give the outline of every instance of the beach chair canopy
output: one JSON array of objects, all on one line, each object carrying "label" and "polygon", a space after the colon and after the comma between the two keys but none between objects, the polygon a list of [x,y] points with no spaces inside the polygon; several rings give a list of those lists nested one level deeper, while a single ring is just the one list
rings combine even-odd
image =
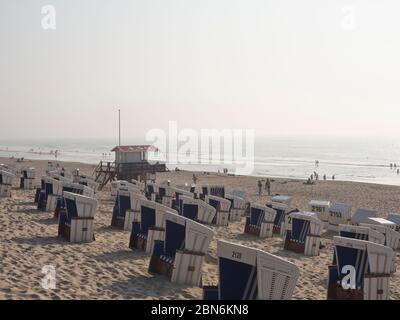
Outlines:
[{"label": "beach chair canopy", "polygon": [[375,217],[377,216],[377,211],[372,209],[358,208],[351,218],[351,222],[356,224],[360,223],[367,222],[368,218]]},{"label": "beach chair canopy", "polygon": [[377,225],[381,225],[387,227],[391,229],[396,229],[396,223],[394,223],[394,222],[384,218],[373,217],[369,217],[365,222],[367,224]]},{"label": "beach chair canopy", "polygon": [[287,195],[276,195],[271,198],[271,201],[274,202],[285,204],[290,207],[292,197]]},{"label": "beach chair canopy", "polygon": [[220,197],[224,198],[225,196],[225,186],[223,185],[206,185],[202,187],[202,191],[203,195],[211,195]]},{"label": "beach chair canopy", "polygon": [[351,205],[345,203],[341,203],[337,202],[332,204],[331,204],[330,208],[329,208],[331,212],[346,213],[350,212],[352,207]]}]

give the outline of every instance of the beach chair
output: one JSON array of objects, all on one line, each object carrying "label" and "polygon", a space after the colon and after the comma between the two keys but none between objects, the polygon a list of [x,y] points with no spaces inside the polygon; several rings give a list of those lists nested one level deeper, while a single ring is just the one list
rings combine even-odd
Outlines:
[{"label": "beach chair", "polygon": [[400,232],[395,231],[395,224],[392,222],[388,220],[381,218],[369,218],[368,223],[363,223],[359,225],[364,226],[365,226],[373,229],[384,234],[385,238],[385,245],[388,246],[394,250],[398,249],[400,238]]},{"label": "beach chair", "polygon": [[57,208],[57,200],[63,196],[63,188],[66,183],[69,183],[62,180],[58,180],[58,178],[51,178],[47,180],[47,183],[51,183],[52,186],[51,191],[52,192],[47,194],[46,209],[47,212],[55,212],[56,206]]},{"label": "beach chair", "polygon": [[352,206],[348,204],[342,203],[332,203],[329,209],[328,224],[327,229],[333,231],[337,232],[338,230],[338,226],[341,224],[350,224],[351,218],[351,210]]},{"label": "beach chair", "polygon": [[99,187],[99,184],[91,177],[83,175],[81,175],[80,174],[78,183],[88,187],[96,192]]},{"label": "beach chair", "polygon": [[146,192],[145,191],[145,183],[135,179],[131,179],[131,183],[137,187],[141,192],[142,193]]},{"label": "beach chair", "polygon": [[111,226],[121,229],[123,229],[125,225],[126,211],[131,209],[131,202],[132,192],[123,190],[119,190],[115,198],[115,203],[113,209],[112,217],[111,222]]},{"label": "beach chair", "polygon": [[[83,195],[92,198],[94,198],[94,190],[86,186],[77,183],[67,182],[63,182],[62,187],[62,193],[67,192]],[[57,198],[56,202],[56,206],[54,212],[54,218],[58,219],[58,217],[61,211],[65,211],[66,210],[65,205],[65,201],[63,197],[64,196],[61,196]]]},{"label": "beach chair", "polygon": [[146,184],[146,190],[145,195],[147,199],[154,201],[156,200],[156,195],[158,192],[158,185],[154,184],[156,183],[150,183],[150,182]]},{"label": "beach chair", "polygon": [[2,170],[12,174],[15,177],[17,175],[17,171],[16,167],[12,165],[0,164],[0,170]]},{"label": "beach chair", "polygon": [[214,234],[211,229],[190,219],[166,211],[165,216],[165,232],[162,239],[155,241],[149,266],[149,273],[166,275],[172,283],[182,284],[194,286],[199,286],[201,282],[201,274],[204,258]]},{"label": "beach chair", "polygon": [[266,206],[261,205],[257,204],[250,204],[250,216],[246,218],[245,227],[244,232],[246,233],[255,235],[263,238],[272,237],[273,235],[273,230],[275,218],[277,214],[275,210]]},{"label": "beach chair", "polygon": [[212,224],[214,224],[218,226],[226,226],[228,225],[229,217],[229,211],[231,206],[231,202],[228,200],[217,196],[207,195],[205,197],[205,202],[210,205],[214,207],[216,210],[216,214],[213,219]]},{"label": "beach chair", "polygon": [[372,209],[358,208],[351,218],[351,224],[355,225],[359,225],[361,223],[367,223],[370,217],[371,218],[377,217],[377,211]]},{"label": "beach chair", "polygon": [[385,244],[385,236],[381,233],[371,228],[365,226],[345,225],[339,225],[339,230],[338,228],[339,236],[342,237],[351,238],[355,239],[368,241],[376,243],[383,245]]},{"label": "beach chair", "polygon": [[217,286],[213,285],[203,285],[203,300],[290,300],[299,277],[299,270],[296,265],[279,257],[261,250],[220,240],[217,241],[217,250],[219,274],[219,281]]},{"label": "beach chair", "polygon": [[158,192],[156,196],[156,201],[161,203],[166,206],[172,208],[173,204],[173,200],[175,193],[175,188],[167,185],[160,185],[158,188]]},{"label": "beach chair", "polygon": [[223,185],[204,185],[206,186],[202,186],[202,193],[201,198],[203,199],[208,195],[215,196],[223,198],[225,197],[225,186]]},{"label": "beach chair", "polygon": [[0,197],[11,197],[11,193],[12,183],[15,176],[14,174],[7,170],[1,169],[0,170]]},{"label": "beach chair", "polygon": [[119,180],[111,182],[111,200],[115,201],[116,198],[120,190],[138,193],[142,193],[141,192],[138,186],[123,180]]},{"label": "beach chair", "polygon": [[180,200],[182,196],[189,198],[195,198],[195,194],[191,192],[181,189],[175,188],[174,197],[172,201],[172,209],[173,207],[176,211],[180,212],[182,203],[181,202]]},{"label": "beach chair", "polygon": [[58,235],[70,242],[90,242],[94,240],[94,217],[98,203],[96,199],[73,193],[68,192],[64,192],[63,197],[65,202],[66,210],[65,212],[59,214],[59,222]]},{"label": "beach chair", "polygon": [[385,300],[389,299],[389,285],[391,266],[395,254],[391,248],[369,241],[333,236],[334,246],[335,246],[333,264],[328,267],[328,287],[327,298],[336,300]]},{"label": "beach chair", "polygon": [[38,190],[36,195],[37,199],[37,206],[38,210],[42,210],[44,211],[46,210],[48,197],[49,195],[53,194],[53,182],[57,180],[47,176],[43,176],[41,180],[41,188]]},{"label": "beach chair", "polygon": [[[388,220],[396,224],[395,230],[398,232],[400,232],[400,214],[398,213],[389,213],[387,217],[386,216],[386,220]],[[399,245],[397,249],[399,249],[400,245],[400,241],[399,244]]]},{"label": "beach chair", "polygon": [[287,230],[284,245],[284,249],[298,253],[302,253],[307,256],[314,256],[319,255],[320,246],[321,242],[321,235],[323,232],[323,223],[318,217],[316,213],[310,212],[294,212],[287,215],[291,220],[291,230]]},{"label": "beach chair", "polygon": [[234,195],[228,194],[224,197],[227,199],[231,202],[231,205],[229,213],[229,220],[232,221],[241,221],[242,218],[245,214],[246,207],[246,203],[245,199],[242,198]]},{"label": "beach chair", "polygon": [[128,208],[125,212],[124,227],[122,228],[126,231],[132,231],[132,226],[133,222],[138,221],[140,222],[140,216],[142,200],[147,200],[147,198],[142,194],[135,193],[131,193],[130,196],[130,203],[129,210]]},{"label": "beach chair", "polygon": [[154,241],[162,239],[165,231],[165,214],[169,212],[176,215],[179,215],[175,210],[153,201],[145,199],[140,199],[140,211],[135,214],[132,221],[131,233],[130,237],[129,246],[130,249],[144,251],[149,254],[153,251]]},{"label": "beach chair", "polygon": [[186,183],[184,184],[174,186],[178,189],[179,189],[183,190],[187,192],[194,193],[195,191],[195,187],[194,185],[190,185]]},{"label": "beach chair", "polygon": [[271,202],[276,203],[280,203],[286,205],[289,209],[291,206],[291,202],[292,198],[291,196],[283,195],[276,195],[271,197]]},{"label": "beach chair", "polygon": [[400,214],[398,213],[389,213],[385,219],[394,223],[395,223],[396,227],[395,228],[396,231],[400,231]]},{"label": "beach chair", "polygon": [[179,214],[185,217],[204,224],[211,224],[216,214],[216,209],[212,206],[200,199],[197,199],[183,195],[179,197],[180,204],[179,209]]},{"label": "beach chair", "polygon": [[309,204],[309,207],[311,212],[315,212],[320,220],[324,223],[324,227],[326,228],[328,224],[329,209],[330,205],[330,201],[316,200],[311,200]]},{"label": "beach chair", "polygon": [[23,168],[21,171],[20,184],[20,188],[23,189],[30,190],[34,189],[35,185],[35,168],[30,167],[28,168]]},{"label": "beach chair", "polygon": [[277,202],[267,202],[266,206],[275,210],[276,211],[276,215],[274,220],[273,233],[278,235],[283,236],[285,235],[286,229],[291,229],[287,227],[285,230],[285,219],[287,214],[290,210],[290,208],[285,204]]}]

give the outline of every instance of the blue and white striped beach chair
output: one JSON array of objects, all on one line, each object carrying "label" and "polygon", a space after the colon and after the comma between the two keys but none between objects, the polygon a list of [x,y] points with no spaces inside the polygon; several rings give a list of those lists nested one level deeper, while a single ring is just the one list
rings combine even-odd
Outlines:
[{"label": "blue and white striped beach chair", "polygon": [[202,200],[189,197],[185,196],[180,196],[179,200],[180,202],[180,207],[179,214],[185,217],[204,224],[211,224],[216,214],[216,209]]},{"label": "blue and white striped beach chair", "polygon": [[71,242],[89,242],[94,240],[94,217],[98,203],[96,199],[78,194],[68,192],[64,192],[63,196],[65,203],[66,211],[59,214],[59,222],[58,235]]},{"label": "blue and white striped beach chair", "polygon": [[289,214],[289,218],[291,219],[291,230],[287,230],[285,240],[284,249],[304,254],[308,256],[312,256],[319,255],[320,246],[321,242],[321,235],[323,232],[323,222],[317,217],[316,213],[310,212],[294,212]]},{"label": "blue and white striped beach chair", "polygon": [[136,249],[144,251],[147,253],[151,253],[154,245],[154,241],[162,239],[165,231],[165,213],[169,212],[178,215],[176,211],[159,203],[145,199],[139,199],[140,205],[140,210],[134,217],[132,221],[131,233],[129,245],[130,249]]},{"label": "blue and white striped beach chair", "polygon": [[229,221],[241,221],[242,217],[245,215],[246,207],[246,201],[245,199],[231,194],[228,194],[224,197],[227,199],[231,202],[231,205],[229,213]]},{"label": "blue and white striped beach chair", "polygon": [[2,169],[0,169],[0,197],[11,197],[11,191],[13,180],[15,176],[12,172]]},{"label": "blue and white striped beach chair", "polygon": [[272,237],[273,231],[274,222],[276,215],[276,211],[273,209],[266,206],[255,204],[250,204],[250,216],[246,217],[245,228],[245,233],[252,234],[261,237]]},{"label": "blue and white striped beach chair", "polygon": [[213,237],[213,230],[207,227],[190,219],[168,212],[165,215],[165,232],[162,240],[155,241],[149,266],[149,272],[152,273],[165,275],[174,283],[198,286],[201,282],[201,273],[202,265],[210,243]]},{"label": "blue and white striped beach chair", "polygon": [[267,202],[266,206],[275,210],[276,211],[276,215],[274,221],[273,233],[279,235],[284,236],[285,232],[285,218],[288,213],[291,209],[285,204],[277,202]]},{"label": "blue and white striped beach chair", "polygon": [[212,224],[214,224],[218,226],[227,226],[229,221],[229,214],[231,205],[230,201],[224,198],[217,196],[210,195],[206,195],[205,198],[205,202],[210,205],[213,206],[216,210],[216,214],[213,219]]},{"label": "blue and white striped beach chair", "polygon": [[391,266],[394,257],[394,253],[392,249],[388,247],[368,241],[341,237],[336,236],[333,238],[335,247],[334,254],[333,265],[328,267],[328,290],[327,299],[350,300],[385,300],[389,299],[389,285]]},{"label": "blue and white striped beach chair", "polygon": [[261,250],[241,245],[219,240],[217,244],[217,249],[219,273],[219,281],[217,286],[203,286],[203,299],[209,300],[290,300],[296,285],[299,275],[299,270],[296,265],[279,257]]}]

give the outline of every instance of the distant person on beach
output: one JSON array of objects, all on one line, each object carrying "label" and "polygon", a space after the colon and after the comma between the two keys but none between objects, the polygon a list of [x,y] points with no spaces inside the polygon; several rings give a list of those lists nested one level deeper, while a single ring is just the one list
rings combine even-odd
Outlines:
[{"label": "distant person on beach", "polygon": [[192,180],[193,178],[193,183],[196,184],[197,182],[197,178],[195,174],[193,174]]},{"label": "distant person on beach", "polygon": [[315,167],[318,167],[319,165],[319,161],[317,160],[315,160]]},{"label": "distant person on beach", "polygon": [[325,173],[323,176],[323,180],[326,181],[327,178]]},{"label": "distant person on beach", "polygon": [[258,180],[258,183],[259,195],[262,195],[262,184],[261,180]]},{"label": "distant person on beach", "polygon": [[268,177],[266,180],[265,187],[266,191],[267,189],[268,195],[270,195],[270,189],[271,187],[270,180]]},{"label": "distant person on beach", "polygon": [[313,174],[310,175],[310,179],[312,182],[313,178]]},{"label": "distant person on beach", "polygon": [[332,180],[335,180],[335,175],[332,175]]}]

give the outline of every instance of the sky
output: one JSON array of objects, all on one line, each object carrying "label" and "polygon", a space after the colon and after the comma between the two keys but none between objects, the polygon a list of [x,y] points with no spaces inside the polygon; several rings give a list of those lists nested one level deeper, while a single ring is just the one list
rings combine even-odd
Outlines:
[{"label": "sky", "polygon": [[[69,138],[110,138],[118,135],[117,109],[121,109],[123,138],[142,137],[152,128],[166,129],[169,121],[177,121],[179,129],[254,129],[256,136],[395,136],[399,134],[400,104],[400,37],[399,0],[343,0],[139,0],[46,0],[0,0],[0,139]],[[45,4],[54,6],[56,15],[56,30],[45,30],[42,26],[42,8]]]}]

